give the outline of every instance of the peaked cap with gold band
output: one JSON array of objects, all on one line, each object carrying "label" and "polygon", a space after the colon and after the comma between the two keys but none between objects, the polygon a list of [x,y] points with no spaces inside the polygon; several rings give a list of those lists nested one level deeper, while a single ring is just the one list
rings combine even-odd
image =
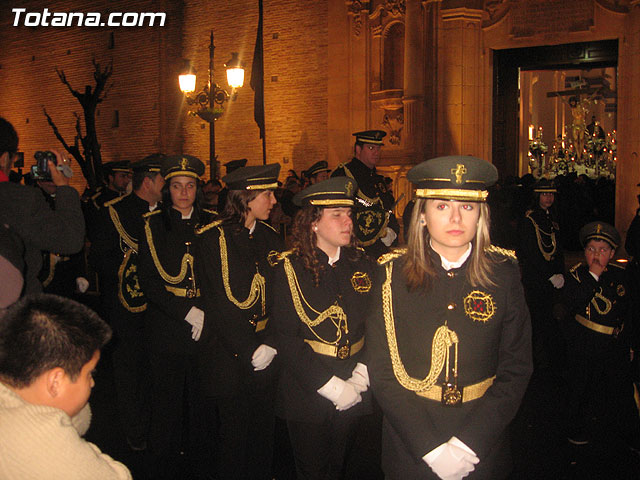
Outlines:
[{"label": "peaked cap with gold band", "polygon": [[408,172],[407,179],[416,185],[416,197],[420,198],[482,202],[486,201],[488,194],[487,188],[495,183],[498,178],[497,169],[490,163],[479,158],[468,156],[446,156],[428,160],[417,165]]},{"label": "peaked cap with gold band", "polygon": [[534,193],[557,193],[557,190],[554,185],[552,181],[543,178],[537,182],[534,186]]},{"label": "peaked cap with gold band", "polygon": [[131,169],[135,172],[149,172],[160,173],[161,171],[163,161],[166,157],[166,155],[159,153],[155,153],[150,155],[149,155],[138,161],[131,163]]},{"label": "peaked cap with gold band", "polygon": [[620,236],[617,230],[609,224],[604,222],[599,222],[595,221],[587,224],[582,227],[579,232],[579,239],[584,248],[590,240],[602,240],[610,244],[613,249],[617,249],[620,244]]},{"label": "peaked cap with gold band", "polygon": [[130,173],[131,169],[130,168],[130,163],[127,159],[122,161],[114,161],[103,164],[103,171],[108,175],[112,175],[116,172]]},{"label": "peaked cap with gold band", "polygon": [[317,183],[296,194],[293,198],[294,204],[298,206],[306,206],[310,205],[324,207],[350,207],[354,205],[354,195],[358,188],[356,181],[348,177],[335,177],[330,179]]},{"label": "peaked cap with gold band", "polygon": [[257,190],[276,189],[278,185],[277,181],[281,166],[278,164],[266,164],[268,165],[250,166],[239,168],[222,178],[229,190]]},{"label": "peaked cap with gold band", "polygon": [[328,164],[327,161],[322,160],[315,163],[305,171],[304,170],[304,174],[308,177],[310,177],[319,173],[325,171],[329,172],[331,170],[328,168]]},{"label": "peaked cap with gold band", "polygon": [[205,167],[202,161],[196,157],[189,155],[173,155],[165,157],[162,161],[162,174],[166,181],[175,176],[186,176],[195,178],[199,178],[205,173]]},{"label": "peaked cap with gold band", "polygon": [[370,144],[380,145],[384,145],[384,144],[382,139],[386,136],[386,132],[382,130],[369,130],[365,131],[357,132],[351,134],[356,137],[356,142]]}]

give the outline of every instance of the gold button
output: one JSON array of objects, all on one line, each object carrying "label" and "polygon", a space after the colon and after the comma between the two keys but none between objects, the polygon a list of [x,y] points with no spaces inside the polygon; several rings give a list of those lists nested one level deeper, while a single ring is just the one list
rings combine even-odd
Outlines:
[{"label": "gold button", "polygon": [[447,276],[451,278],[453,278],[455,275],[455,273],[450,271],[448,273],[447,271]]},{"label": "gold button", "polygon": [[450,310],[452,310],[456,308],[456,304],[455,303],[451,303],[447,305],[447,309]]}]

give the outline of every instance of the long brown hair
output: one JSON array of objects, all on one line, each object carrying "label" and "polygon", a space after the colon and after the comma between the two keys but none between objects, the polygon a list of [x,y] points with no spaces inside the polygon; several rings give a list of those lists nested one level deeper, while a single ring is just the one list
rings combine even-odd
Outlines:
[{"label": "long brown hair", "polygon": [[228,192],[224,210],[221,212],[220,219],[224,223],[239,223],[242,227],[249,211],[248,204],[265,190],[229,190]]},{"label": "long brown hair", "polygon": [[[317,252],[317,237],[312,227],[320,219],[326,207],[313,206],[309,205],[302,208],[296,215],[292,226],[291,237],[291,245],[301,259],[304,267],[307,270],[313,275],[314,283],[318,287],[319,281],[320,272],[325,269],[327,265],[320,262]],[[350,246],[355,246],[355,238],[352,233]]]},{"label": "long brown hair", "polygon": [[[406,258],[403,269],[407,285],[410,290],[423,289],[428,292],[437,274],[431,253],[429,230],[421,223],[421,215],[426,212],[427,199],[418,198],[416,202],[411,217]],[[483,202],[478,202],[480,213],[475,237],[472,241],[473,246],[466,274],[468,282],[473,286],[482,286],[486,288],[496,285],[491,279],[492,263],[485,253],[485,249],[490,246],[489,228],[490,224],[490,213],[488,205]]]}]

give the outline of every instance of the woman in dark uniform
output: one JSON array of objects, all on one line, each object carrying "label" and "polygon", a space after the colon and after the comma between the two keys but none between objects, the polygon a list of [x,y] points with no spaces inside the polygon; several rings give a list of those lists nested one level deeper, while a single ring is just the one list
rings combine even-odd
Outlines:
[{"label": "woman in dark uniform", "polygon": [[553,307],[556,290],[564,286],[564,257],[560,242],[559,227],[554,209],[555,197],[558,191],[548,179],[542,179],[533,187],[534,199],[530,209],[526,213],[519,226],[519,246],[517,252],[522,269],[522,282],[531,317],[533,340],[533,353],[536,367],[549,367],[560,369],[564,359],[564,350],[558,324],[553,315]]},{"label": "woman in dark uniform", "polygon": [[[147,466],[150,478],[179,478],[178,472],[174,470],[178,463],[180,452],[184,446],[191,447],[188,452],[193,460],[199,460],[200,452],[194,451],[201,442],[197,428],[201,405],[198,387],[200,380],[197,374],[198,363],[196,345],[200,338],[205,318],[198,279],[194,274],[193,246],[196,224],[212,222],[214,213],[199,208],[202,197],[198,179],[204,172],[204,165],[197,157],[176,155],[163,159],[162,174],[165,179],[162,207],[144,215],[145,225],[141,243],[140,266],[140,281],[148,303],[145,319],[145,327],[152,385],[151,397],[151,416],[147,452]],[[189,439],[181,438],[184,431],[189,431]],[[183,418],[184,411],[188,412],[187,418]]]},{"label": "woman in dark uniform", "polygon": [[225,206],[220,219],[199,229],[197,257],[198,276],[202,281],[202,294],[206,301],[205,316],[212,319],[205,327],[201,356],[203,383],[208,411],[216,415],[207,422],[218,425],[217,438],[218,479],[272,479],[271,468],[273,454],[274,402],[276,382],[275,367],[272,362],[277,353],[269,337],[271,297],[270,293],[272,269],[268,262],[268,253],[282,250],[283,244],[278,233],[265,222],[276,202],[273,192],[276,188],[280,164],[239,168],[223,178],[229,190]]},{"label": "woman in dark uniform", "polygon": [[357,182],[347,177],[338,177],[312,185],[295,196],[294,203],[302,208],[295,218],[292,233],[293,249],[280,255],[274,286],[273,325],[275,329],[281,368],[276,407],[279,417],[286,419],[294,455],[298,479],[343,479],[345,459],[352,444],[358,418],[369,411],[368,373],[362,358],[364,342],[365,312],[369,303],[372,284],[373,265],[363,251],[355,248],[351,212]]},{"label": "woman in dark uniform", "polygon": [[490,163],[473,157],[453,156],[433,159],[413,167],[406,177],[417,186],[407,249],[381,257],[380,284],[373,293],[376,304],[367,324],[368,365],[372,390],[384,413],[382,463],[386,478],[391,480],[439,478],[460,479],[472,472],[470,478],[498,479],[507,477],[510,471],[510,453],[506,429],[518,409],[532,370],[529,319],[514,254],[490,245],[487,188],[497,180],[497,171]]}]

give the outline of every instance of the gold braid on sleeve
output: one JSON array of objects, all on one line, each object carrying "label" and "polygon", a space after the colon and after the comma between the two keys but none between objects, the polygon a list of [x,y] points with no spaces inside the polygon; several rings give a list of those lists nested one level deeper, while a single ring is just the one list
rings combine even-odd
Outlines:
[{"label": "gold braid on sleeve", "polygon": [[[324,343],[333,344],[338,344],[342,336],[342,330],[348,335],[348,326],[346,314],[340,305],[334,304],[322,312],[313,308],[306,300],[301,289],[294,269],[289,258],[285,256],[284,261],[284,268],[288,283],[294,307],[297,314],[300,319],[313,333],[318,339]],[[323,339],[312,329],[328,319],[330,319],[336,327],[336,340],[330,341]],[[311,319],[306,313],[304,306],[317,315],[315,319]]]},{"label": "gold braid on sleeve", "polygon": [[252,307],[261,298],[262,315],[266,314],[266,282],[265,277],[261,275],[258,271],[254,274],[247,299],[241,302],[235,298],[231,290],[229,279],[229,274],[228,253],[226,240],[223,228],[218,226],[220,234],[219,238],[221,265],[221,270],[225,292],[228,300],[241,309],[246,310]]},{"label": "gold braid on sleeve", "polygon": [[109,204],[108,208],[111,219],[120,237],[130,249],[134,250],[137,254],[138,248],[137,240],[130,236],[123,227],[118,214],[114,207]]},{"label": "gold braid on sleeve", "polygon": [[407,372],[400,357],[395,330],[391,289],[393,262],[385,264],[386,274],[386,279],[382,287],[383,313],[386,333],[394,375],[400,384],[406,389],[416,392],[423,392],[428,390],[435,384],[443,369],[445,362],[449,356],[449,347],[459,344],[457,334],[445,325],[440,326],[435,332],[432,343],[431,360],[431,366],[427,377],[421,380],[411,377]]},{"label": "gold braid on sleeve", "polygon": [[172,276],[164,270],[156,251],[151,229],[149,223],[149,219],[145,219],[145,233],[151,255],[155,266],[162,279],[168,283],[173,284],[177,284],[183,281],[187,273],[187,269],[191,270],[192,279],[194,276],[193,267],[194,257],[188,252],[188,244],[187,247],[187,253],[183,256],[179,273],[175,276]]}]

